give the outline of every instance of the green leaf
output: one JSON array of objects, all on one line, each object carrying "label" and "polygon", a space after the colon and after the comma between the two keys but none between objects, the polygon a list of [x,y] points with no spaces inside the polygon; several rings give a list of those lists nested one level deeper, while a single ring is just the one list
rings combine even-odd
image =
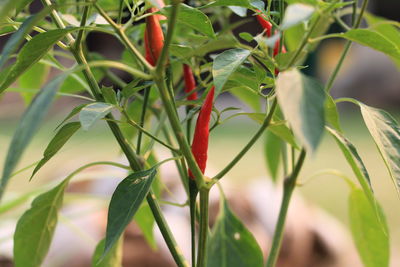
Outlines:
[{"label": "green leaf", "polygon": [[266,165],[269,172],[273,181],[276,182],[278,178],[278,170],[281,160],[281,154],[283,143],[281,139],[271,132],[267,131],[265,135],[264,154],[265,155]]},{"label": "green leaf", "polygon": [[105,247],[103,256],[107,254],[111,248],[120,237],[127,225],[131,222],[134,215],[149,192],[151,185],[156,174],[156,168],[151,168],[151,169],[134,173],[125,178],[117,187],[113,195],[109,206],[106,236]]},{"label": "green leaf", "polygon": [[24,8],[29,6],[29,4],[34,0],[19,0],[18,2],[17,0],[16,11],[17,14],[21,12]]},{"label": "green leaf", "polygon": [[388,113],[382,110],[370,107],[363,104],[359,103],[362,115],[369,131],[374,140],[383,159],[387,167],[398,192],[400,195],[400,129],[399,125],[393,117]]},{"label": "green leaf", "polygon": [[[181,4],[177,19],[178,23],[189,27],[211,38],[215,38],[215,34],[213,29],[212,24],[207,15],[204,14],[204,13],[197,9],[184,4]],[[169,11],[171,7],[167,7],[166,10]],[[169,16],[169,12],[166,12],[165,15]]]},{"label": "green leaf", "polygon": [[18,82],[19,86],[24,89],[31,89],[35,91],[33,92],[21,92],[21,95],[27,105],[31,102],[34,96],[39,90],[47,80],[48,75],[51,68],[47,65],[38,62],[35,64],[28,70],[19,77]]},{"label": "green leaf", "polygon": [[61,126],[67,121],[80,112],[84,107],[88,105],[89,104],[82,104],[80,105],[79,105],[73,108],[73,109],[64,119],[56,128],[57,129]]},{"label": "green leaf", "polygon": [[122,266],[122,256],[123,238],[120,238],[114,245],[110,250],[108,254],[102,259],[101,259],[104,249],[105,243],[105,239],[102,239],[97,245],[94,252],[92,260],[92,267],[118,267]]},{"label": "green leaf", "polygon": [[57,29],[35,35],[30,41],[26,43],[18,54],[16,62],[12,66],[8,72],[5,79],[2,83],[0,87],[0,93],[6,89],[10,85],[23,73],[42,58],[52,47],[52,46],[69,32],[74,29]]},{"label": "green leaf", "polygon": [[245,86],[241,86],[239,87],[235,87],[230,89],[229,92],[244,103],[246,104],[257,112],[261,111],[261,106],[260,99],[256,92]]},{"label": "green leaf", "polygon": [[3,0],[1,1],[0,2],[0,23],[4,22],[6,17],[7,16],[8,16],[15,7],[17,3],[17,1],[13,0]]},{"label": "green leaf", "polygon": [[44,152],[43,157],[40,161],[36,166],[32,174],[30,179],[34,178],[33,177],[41,167],[55,155],[81,126],[79,122],[70,122],[72,123],[65,124],[57,133],[50,142]]},{"label": "green leaf", "polygon": [[342,132],[342,128],[341,130],[339,115],[336,104],[332,97],[328,94],[326,95],[325,108],[325,119],[327,123],[328,123],[337,130],[337,131]]},{"label": "green leaf", "polygon": [[217,56],[214,60],[213,64],[212,73],[214,78],[215,92],[215,96],[218,96],[228,79],[231,74],[235,72],[238,67],[245,61],[250,54],[250,51],[242,49],[232,49],[223,52]]},{"label": "green leaf", "polygon": [[339,36],[355,42],[381,52],[397,60],[400,60],[400,49],[392,42],[387,38],[378,32],[367,29],[352,29],[343,34],[339,34]]},{"label": "green leaf", "polygon": [[261,250],[254,237],[251,233],[235,215],[230,210],[225,200],[220,205],[220,214],[214,227],[210,240],[208,250],[208,267],[245,267],[243,266],[259,267],[263,266],[263,255]]},{"label": "green leaf", "polygon": [[280,106],[285,117],[291,126],[295,134],[307,150],[315,151],[320,142],[324,129],[325,124],[324,113],[324,109],[325,95],[324,88],[317,82],[295,70],[292,70],[281,73],[278,77],[276,84],[276,92]]},{"label": "green leaf", "polygon": [[51,8],[44,8],[43,10],[36,14],[28,17],[22,24],[17,31],[13,34],[12,35],[5,45],[2,52],[0,60],[0,68],[2,68],[9,58],[19,47],[21,43],[25,40],[25,36],[30,33],[31,29],[50,12]]},{"label": "green leaf", "polygon": [[101,102],[97,102],[95,103],[89,104],[82,108],[79,114],[79,120],[81,123],[83,129],[87,131],[94,123],[103,118],[109,113],[110,113],[114,106],[110,104]]},{"label": "green leaf", "polygon": [[289,144],[296,149],[299,149],[299,147],[291,131],[286,125],[285,123],[277,122],[278,123],[274,123],[269,126],[268,129],[270,131],[278,137]]},{"label": "green leaf", "polygon": [[4,192],[5,188],[12,173],[33,136],[36,132],[48,109],[54,97],[61,82],[65,79],[64,75],[57,77],[46,85],[36,96],[22,117],[13,136],[7,155],[4,166],[0,187],[0,199]]},{"label": "green leaf", "polygon": [[389,267],[389,258],[390,248],[388,232],[388,228],[385,220],[379,218],[384,218],[382,210],[378,205],[378,212],[382,215],[378,218],[375,207],[369,202],[363,191],[355,188],[351,193],[349,199],[349,212],[351,231],[357,248],[365,267]]},{"label": "green leaf", "polygon": [[62,204],[65,188],[69,180],[64,180],[60,185],[45,193],[40,195],[33,201],[30,209],[26,211],[18,221],[14,236],[14,259],[15,267],[40,267],[48,251],[57,224],[58,216],[58,212]]},{"label": "green leaf", "polygon": [[148,244],[152,249],[156,249],[157,248],[157,244],[154,235],[154,227],[155,221],[151,210],[149,206],[145,203],[144,202],[137,211],[134,217],[135,222],[137,223],[142,232]]},{"label": "green leaf", "polygon": [[104,98],[105,102],[109,103],[113,105],[117,105],[118,103],[116,94],[113,88],[114,87],[107,87],[103,86],[101,89],[102,94]]},{"label": "green leaf", "polygon": [[280,27],[281,27],[282,30],[285,30],[309,19],[314,12],[315,10],[314,6],[297,3],[296,4],[292,4],[290,5],[286,8],[284,18],[282,23]]},{"label": "green leaf", "polygon": [[372,193],[372,189],[369,175],[367,170],[362,160],[353,144],[340,133],[332,129],[333,128],[326,127],[327,130],[334,138],[345,157],[357,179],[364,191],[367,196],[368,196],[371,203],[376,202]]}]

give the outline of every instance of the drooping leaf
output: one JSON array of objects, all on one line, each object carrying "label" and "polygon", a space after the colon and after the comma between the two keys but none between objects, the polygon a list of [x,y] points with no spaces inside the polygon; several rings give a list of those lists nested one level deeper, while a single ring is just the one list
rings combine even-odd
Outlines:
[{"label": "drooping leaf", "polygon": [[284,30],[303,22],[310,18],[313,13],[314,13],[315,9],[313,6],[299,3],[295,3],[297,4],[292,4],[287,7],[285,11],[285,13],[282,24],[281,25],[281,29]]},{"label": "drooping leaf", "polygon": [[306,148],[311,151],[315,151],[320,142],[324,129],[325,124],[324,113],[324,109],[325,95],[324,88],[317,82],[295,70],[292,70],[281,73],[278,77],[276,85],[276,92],[280,106],[285,117],[288,121],[297,137]]},{"label": "drooping leaf", "polygon": [[364,192],[358,189],[353,189],[349,198],[349,213],[352,235],[361,258],[366,267],[389,267],[389,258],[390,248],[387,223],[384,218],[382,209],[378,206],[379,217],[377,216],[376,209],[369,201]]},{"label": "drooping leaf", "polygon": [[58,211],[62,204],[64,193],[64,191],[68,181],[64,180],[61,184],[49,191],[40,195],[33,201],[30,209],[26,211],[18,221],[14,236],[14,259],[15,267],[40,267],[48,251],[57,224],[58,216]]},{"label": "drooping leaf", "polygon": [[264,153],[266,162],[266,165],[269,172],[273,181],[277,181],[278,176],[278,170],[281,160],[281,153],[283,144],[282,140],[275,135],[271,132],[267,131],[265,135]]},{"label": "drooping leaf", "polygon": [[400,195],[400,127],[396,120],[388,113],[382,110],[370,107],[359,102],[360,109],[366,125],[378,148],[381,155],[387,167],[398,192]]},{"label": "drooping leaf", "polygon": [[0,199],[4,191],[4,190],[12,173],[33,136],[36,132],[48,109],[57,91],[61,82],[66,78],[63,74],[50,82],[38,93],[22,117],[13,136],[12,140],[7,153],[0,185]]},{"label": "drooping leaf", "polygon": [[103,86],[101,89],[102,94],[106,103],[109,103],[113,105],[118,105],[117,96],[113,88],[114,87],[107,87]]},{"label": "drooping leaf", "polygon": [[97,245],[95,249],[95,251],[92,258],[92,267],[121,267],[122,265],[122,256],[123,238],[120,238],[118,242],[116,242],[107,255],[102,259],[101,259],[104,249],[105,243],[105,239],[102,239]]},{"label": "drooping leaf", "polygon": [[114,106],[107,103],[98,102],[90,104],[89,104],[82,108],[79,114],[79,119],[84,130],[89,130],[92,125],[99,120],[103,118],[109,113],[110,113]]},{"label": "drooping leaf", "polygon": [[41,167],[55,155],[64,145],[81,126],[79,122],[70,122],[72,123],[65,124],[57,133],[50,142],[44,152],[43,157],[37,165],[34,170],[31,176],[31,179]]},{"label": "drooping leaf", "polygon": [[120,237],[127,225],[132,221],[133,217],[148,193],[152,182],[156,174],[156,169],[152,168],[151,169],[134,173],[125,178],[117,187],[112,197],[109,207],[105,246],[103,256],[105,256]]},{"label": "drooping leaf", "polygon": [[254,237],[251,233],[235,215],[230,210],[226,201],[222,201],[220,209],[220,214],[212,233],[209,244],[208,251],[208,256],[207,267],[242,267],[246,266],[259,267],[263,266],[263,257],[262,252]]},{"label": "drooping leaf", "polygon": [[337,131],[342,132],[339,118],[339,115],[336,104],[332,97],[328,94],[326,95],[325,108],[325,119],[327,123],[328,123],[337,130]]},{"label": "drooping leaf", "polygon": [[29,32],[30,34],[31,29],[50,12],[51,8],[45,8],[36,14],[28,17],[22,24],[18,29],[10,38],[5,45],[2,51],[0,61],[0,68],[2,68],[12,54],[19,48],[20,44],[24,41],[25,37]]},{"label": "drooping leaf", "polygon": [[52,46],[69,32],[75,29],[56,29],[35,35],[31,40],[26,43],[18,54],[16,62],[12,66],[9,70],[7,74],[1,84],[0,89],[0,93],[6,89],[10,85],[23,73],[42,58],[52,47]]},{"label": "drooping leaf", "polygon": [[340,133],[332,129],[333,128],[326,127],[327,130],[334,138],[354,173],[361,186],[371,202],[372,204],[375,201],[372,194],[372,189],[369,175],[367,170],[362,160],[353,144]]},{"label": "drooping leaf", "polygon": [[245,61],[250,54],[250,51],[243,49],[239,49],[235,48],[237,49],[232,49],[225,51],[220,54],[214,59],[212,73],[214,78],[215,92],[216,97],[220,93],[223,87],[232,73],[234,73],[239,66]]}]

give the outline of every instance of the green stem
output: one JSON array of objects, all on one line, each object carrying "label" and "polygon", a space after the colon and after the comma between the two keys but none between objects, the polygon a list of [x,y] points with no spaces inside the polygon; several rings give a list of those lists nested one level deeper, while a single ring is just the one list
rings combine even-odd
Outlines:
[{"label": "green stem", "polygon": [[[332,73],[329,78],[324,91],[328,92],[331,90],[340,70],[347,55],[352,45],[352,41],[348,40],[346,44],[339,60]],[[367,7],[369,0],[364,0],[358,17],[353,26],[353,29],[357,29],[360,25],[362,20],[363,15]],[[355,5],[354,8],[357,9],[357,5]],[[355,11],[352,13],[355,14]],[[353,18],[355,17],[353,14]]]},{"label": "green stem", "polygon": [[[144,127],[146,112],[149,100],[149,98],[151,87],[149,87],[144,90],[144,98],[142,106],[142,110],[141,115],[140,122],[139,126],[142,128]],[[140,155],[141,149],[142,135],[142,131],[139,131],[138,135],[137,140],[136,154]]]},{"label": "green stem", "polygon": [[276,263],[279,253],[282,241],[283,234],[285,222],[290,201],[292,194],[294,190],[299,173],[303,165],[306,154],[304,148],[301,152],[296,165],[290,177],[286,178],[284,182],[283,195],[281,206],[275,230],[271,248],[266,265],[266,267],[274,267]]},{"label": "green stem", "polygon": [[208,226],[208,219],[209,197],[209,189],[207,188],[203,188],[200,192],[200,211],[199,234],[198,251],[197,262],[197,267],[205,267],[207,263],[207,248]]},{"label": "green stem", "polygon": [[216,179],[220,179],[234,167],[248,151],[255,143],[264,132],[268,126],[269,126],[273,116],[275,110],[277,106],[277,101],[276,97],[273,101],[272,106],[269,112],[260,128],[245,146],[229,164],[215,176],[214,175],[213,180]]}]

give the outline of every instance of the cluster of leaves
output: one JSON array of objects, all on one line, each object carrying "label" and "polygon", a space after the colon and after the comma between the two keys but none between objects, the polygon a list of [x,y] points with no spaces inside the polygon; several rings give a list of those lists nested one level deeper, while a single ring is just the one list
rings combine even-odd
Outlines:
[{"label": "cluster of leaves", "polygon": [[[28,106],[20,121],[9,147],[0,183],[1,197],[25,149],[30,142],[56,96],[81,98],[86,102],[75,107],[60,124],[54,137],[49,143],[33,172],[31,178],[80,130],[89,131],[96,122],[103,119],[108,123],[125,154],[135,139],[139,140],[135,149],[146,167],[140,170],[130,167],[108,162],[93,163],[80,168],[51,190],[36,197],[31,206],[19,219],[14,236],[14,252],[15,266],[40,266],[49,249],[66,188],[75,174],[87,167],[98,164],[110,164],[133,171],[117,187],[110,202],[106,236],[94,253],[93,266],[117,266],[121,258],[121,234],[134,217],[150,244],[156,246],[152,231],[156,207],[153,201],[160,197],[160,188],[156,170],[161,163],[155,158],[154,143],[170,148],[184,184],[188,190],[186,168],[182,161],[182,156],[171,140],[172,132],[167,123],[165,110],[159,107],[159,86],[137,57],[132,47],[143,47],[143,19],[149,6],[157,5],[157,1],[115,1],[109,0],[68,2],[59,0],[52,6],[48,0],[42,0],[46,7],[36,14],[28,16],[30,1],[6,0],[0,7],[0,30],[2,35],[12,34],[2,52],[0,60],[0,95],[5,91],[19,91]],[[330,86],[321,84],[300,71],[308,54],[315,50],[321,39],[340,38],[366,46],[386,54],[400,67],[400,40],[399,23],[366,14],[367,28],[359,29],[354,15],[352,26],[343,23],[342,17],[353,13],[361,17],[364,10],[357,12],[353,2],[312,0],[263,1],[256,0],[189,1],[192,5],[180,4],[175,31],[169,50],[168,80],[176,94],[173,106],[177,109],[189,105],[200,104],[202,99],[189,103],[182,94],[181,69],[183,63],[192,66],[199,85],[197,89],[209,89],[214,84],[217,96],[227,91],[249,106],[252,112],[239,112],[235,107],[221,111],[215,110],[216,118],[214,126],[219,127],[227,120],[244,115],[259,123],[261,128],[236,159],[240,158],[265,131],[267,137],[265,151],[268,168],[274,180],[278,181],[278,170],[282,165],[283,144],[289,145],[295,153],[302,151],[313,153],[318,147],[325,131],[334,138],[352,169],[360,187],[348,180],[351,190],[349,199],[351,230],[365,266],[389,266],[389,236],[383,212],[374,196],[367,169],[356,149],[342,131],[336,106],[340,102],[349,101],[360,107],[362,116],[398,190],[400,190],[400,127],[388,113],[351,99],[334,100],[329,94]],[[263,266],[262,251],[252,235],[230,210],[226,201],[222,199],[220,216],[212,233],[208,257],[208,266]],[[81,42],[87,32],[98,31],[115,36],[126,45],[119,61],[109,61],[101,55],[88,52]],[[252,14],[263,13],[274,22],[275,34],[270,38],[243,32],[237,38],[231,31],[246,21],[230,25],[228,18],[233,13],[242,17]],[[289,52],[272,57],[271,51],[279,37],[283,39]],[[29,199],[27,195],[0,206],[0,214]],[[127,84],[108,69],[112,68],[124,71],[132,75],[132,80]],[[328,28],[336,19],[343,27],[343,33],[325,35]],[[167,23],[176,5],[168,5],[159,12],[167,17],[162,26],[167,28]],[[113,87],[98,87],[103,77],[109,78],[121,89],[116,92]],[[183,125],[198,112],[196,108],[180,119]],[[51,69],[59,70],[60,74],[45,85]],[[67,68],[62,62],[76,60],[76,65]],[[222,121],[221,113],[236,112]],[[244,44],[242,40],[256,43],[255,48]],[[157,120],[158,126],[152,130],[151,120]],[[278,76],[274,75],[276,68],[282,72]],[[70,122],[77,114],[79,121]],[[142,135],[148,136],[141,145]],[[112,112],[118,114],[118,119],[113,118]],[[275,113],[274,101],[279,104]],[[148,89],[148,96],[140,93]]]}]

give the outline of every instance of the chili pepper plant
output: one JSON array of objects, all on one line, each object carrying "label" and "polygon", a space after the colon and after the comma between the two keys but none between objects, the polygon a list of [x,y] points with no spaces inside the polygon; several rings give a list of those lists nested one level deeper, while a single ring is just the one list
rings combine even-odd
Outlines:
[{"label": "chili pepper plant", "polygon": [[[0,187],[1,206],[0,213],[4,213],[22,204],[35,195],[30,207],[20,216],[14,232],[14,262],[16,267],[41,266],[51,245],[66,188],[82,170],[97,165],[110,165],[127,170],[128,176],[117,185],[109,204],[106,234],[93,253],[93,266],[121,266],[121,240],[126,227],[134,219],[143,230],[159,229],[177,266],[252,266],[275,266],[280,250],[287,212],[304,163],[318,148],[324,134],[335,140],[353,173],[337,175],[345,179],[350,188],[349,203],[350,228],[364,266],[389,267],[389,232],[383,211],[374,194],[372,179],[392,179],[397,191],[400,185],[400,128],[394,118],[386,112],[350,98],[334,99],[330,93],[352,44],[357,43],[383,53],[400,66],[399,23],[375,16],[367,11],[368,0],[243,0],[227,1],[133,0],[118,1],[100,0],[42,0],[40,10],[30,13],[31,0],[20,1],[4,0],[0,8],[1,34],[9,37],[1,53],[0,95],[14,90],[13,83],[26,84],[20,91],[27,105],[10,142],[2,171]],[[43,150],[43,157],[32,165],[26,181],[37,178],[41,168],[50,161],[78,131],[90,131],[94,123],[107,125],[128,165],[110,161],[94,162],[80,167],[46,192],[22,195],[15,199],[7,196],[7,184],[17,171],[18,162],[37,131],[54,100],[69,97],[84,99],[81,105],[71,107],[64,120],[60,121],[53,138]],[[219,184],[257,142],[266,136],[265,154],[270,176],[277,185],[282,184],[283,196],[270,251],[265,259],[253,235],[232,212],[221,193],[220,215],[213,229],[208,226],[209,190]],[[185,187],[188,202],[181,208],[190,210],[192,255],[190,259],[184,257],[170,230],[173,226],[165,219],[161,206],[162,198],[157,186],[162,180],[156,171],[167,161],[174,161],[179,175],[176,179]],[[213,129],[221,127],[229,120],[240,120],[245,115],[260,125],[250,139],[237,144],[240,149],[237,155],[226,155],[231,161],[213,177],[205,176],[209,140],[213,138]],[[359,109],[366,126],[388,171],[387,177],[370,177],[361,157],[342,129],[337,106],[344,102],[351,103]],[[308,56],[316,51],[322,41],[333,38],[342,39],[345,45],[329,78],[325,83],[305,74],[310,67],[307,62]],[[115,37],[124,47],[120,60],[112,60],[88,50],[87,38],[94,31]],[[244,112],[235,106],[220,110],[214,106],[230,92],[251,110]],[[261,29],[258,33],[240,32],[237,28],[251,21]],[[170,151],[170,158],[162,161],[156,160],[159,145]],[[333,23],[342,28],[338,33],[327,33]],[[139,211],[147,211],[146,222],[134,215]],[[113,83],[112,87],[104,86],[101,82],[105,77]],[[129,80],[121,79],[114,70],[125,73]],[[47,80],[46,84],[38,84],[38,80]],[[238,233],[246,238],[234,238]],[[65,59],[75,64],[65,64]]]}]

